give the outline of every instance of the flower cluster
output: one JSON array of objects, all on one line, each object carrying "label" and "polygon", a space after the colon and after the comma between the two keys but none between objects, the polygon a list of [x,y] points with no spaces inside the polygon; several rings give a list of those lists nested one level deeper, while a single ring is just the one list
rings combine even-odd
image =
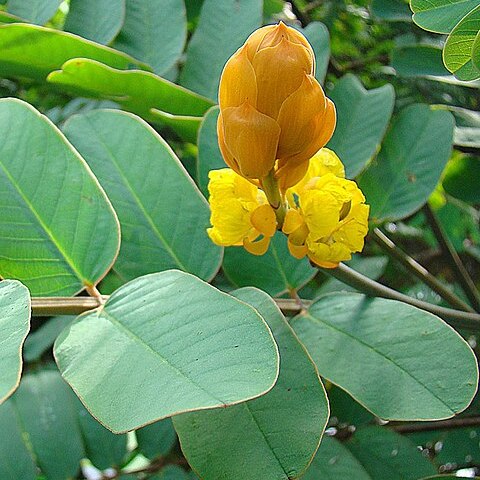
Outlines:
[{"label": "flower cluster", "polygon": [[212,228],[207,231],[213,242],[223,246],[242,245],[251,253],[260,255],[266,252],[271,238],[277,229],[281,229],[288,237],[289,252],[296,258],[302,258],[306,255],[317,265],[327,268],[336,267],[339,262],[350,259],[352,253],[363,250],[364,238],[367,233],[369,208],[361,191],[354,182],[344,178],[344,167],[333,151],[324,148],[311,158],[307,173],[299,183],[287,190],[286,194],[287,208],[283,225],[279,224],[272,206],[268,204],[265,193],[261,190],[230,169],[211,171],[209,186]]},{"label": "flower cluster", "polygon": [[368,227],[369,208],[361,191],[354,182],[346,179],[343,165],[334,152],[323,147],[333,134],[336,121],[335,108],[314,77],[315,61],[312,49],[303,35],[281,23],[256,30],[226,64],[220,81],[219,96],[220,111],[217,127],[219,146],[223,157],[229,168],[209,172],[209,195],[212,227],[208,229],[208,234],[214,243],[223,246],[242,246],[252,254],[261,255],[267,251],[271,239],[278,229],[287,235],[289,252],[296,258],[307,256],[320,267],[333,268],[340,262],[351,258],[351,254],[362,250]]}]

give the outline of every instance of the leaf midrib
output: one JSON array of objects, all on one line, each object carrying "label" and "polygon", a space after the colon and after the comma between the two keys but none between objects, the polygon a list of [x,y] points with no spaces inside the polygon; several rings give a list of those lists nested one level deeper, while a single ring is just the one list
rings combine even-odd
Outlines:
[{"label": "leaf midrib", "polygon": [[[165,238],[160,232],[152,218],[147,211],[142,202],[131,185],[127,177],[125,176],[123,171],[118,163],[114,154],[109,147],[97,133],[98,141],[101,143],[119,174],[124,184],[130,193],[136,204],[154,233],[163,245],[165,250],[181,270],[188,271],[187,267],[183,264]],[[93,132],[95,130],[93,125],[91,125]]]},{"label": "leaf midrib", "polygon": [[136,343],[152,354],[162,362],[182,377],[216,401],[221,405],[226,405],[229,403],[220,399],[214,395],[204,387],[196,382],[189,376],[179,368],[168,361],[168,359],[163,356],[149,344],[110,313],[107,311],[108,303],[98,314],[110,322],[114,326],[123,332]]},{"label": "leaf midrib", "polygon": [[4,164],[0,160],[0,166],[8,179],[33,215],[40,225],[46,234],[47,238],[54,246],[63,258],[68,266],[76,277],[79,279],[82,285],[86,284],[86,280],[76,267],[74,262],[64,250],[51,231],[44,222],[32,203],[31,203],[22,190],[19,184],[17,183]]},{"label": "leaf midrib", "polygon": [[310,314],[310,312],[306,312],[302,316],[309,318],[315,323],[320,323],[341,334],[346,336],[365,347],[379,356],[387,360],[400,370],[406,374],[418,384],[426,391],[439,401],[443,405],[454,415],[456,412],[447,403],[428,387],[393,359],[378,350],[358,337],[356,337],[330,323],[328,323]]}]

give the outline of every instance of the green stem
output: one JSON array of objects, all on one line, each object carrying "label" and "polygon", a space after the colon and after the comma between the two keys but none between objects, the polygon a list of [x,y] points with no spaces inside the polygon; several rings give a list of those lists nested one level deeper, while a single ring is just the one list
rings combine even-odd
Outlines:
[{"label": "green stem", "polygon": [[275,178],[273,169],[269,174],[260,181],[263,190],[266,196],[269,203],[272,207],[274,209],[278,224],[278,228],[281,229],[285,220],[286,210],[287,212],[285,200],[283,199],[279,189],[277,180]]},{"label": "green stem", "polygon": [[456,277],[459,284],[462,288],[471,304],[476,311],[480,312],[480,294],[457,253],[454,248],[451,242],[444,231],[436,215],[428,204],[423,207],[423,211],[430,226],[440,246],[442,252],[446,260],[450,265]]},{"label": "green stem", "polygon": [[474,312],[474,309],[472,308],[446,287],[434,276],[414,259],[403,251],[379,229],[375,228],[373,231],[372,238],[380,247],[383,251],[396,260],[402,265],[411,273],[438,294],[452,306],[458,309],[469,312]]}]

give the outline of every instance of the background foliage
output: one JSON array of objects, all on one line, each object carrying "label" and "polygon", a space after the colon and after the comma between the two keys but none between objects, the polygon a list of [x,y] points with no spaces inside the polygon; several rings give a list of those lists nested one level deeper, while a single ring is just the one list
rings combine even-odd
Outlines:
[{"label": "background foliage", "polygon": [[[427,479],[480,474],[480,415],[477,397],[477,338],[480,322],[480,211],[480,6],[478,0],[411,0],[296,0],[0,0],[0,277],[0,363],[0,478],[5,479],[259,479]],[[364,252],[337,271],[320,270],[289,255],[284,236],[277,234],[266,255],[257,258],[236,247],[223,251],[208,240],[209,210],[205,199],[209,170],[224,167],[216,136],[218,80],[225,62],[255,28],[282,20],[303,31],[318,57],[316,76],[337,106],[338,125],[329,145],[345,163],[347,176],[358,181],[371,207],[371,232]],[[51,296],[96,295],[112,295],[102,309],[77,317],[69,315],[43,316],[39,313],[70,313],[45,301]]]}]

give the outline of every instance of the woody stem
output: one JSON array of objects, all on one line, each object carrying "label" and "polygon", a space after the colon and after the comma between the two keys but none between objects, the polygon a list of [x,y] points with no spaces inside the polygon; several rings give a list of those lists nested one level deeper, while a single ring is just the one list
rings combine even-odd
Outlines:
[{"label": "woody stem", "polygon": [[275,179],[273,168],[266,177],[264,177],[260,180],[261,186],[266,196],[269,203],[274,210],[276,217],[279,229],[282,228],[286,213],[286,204],[283,196],[281,195],[276,178]]}]

